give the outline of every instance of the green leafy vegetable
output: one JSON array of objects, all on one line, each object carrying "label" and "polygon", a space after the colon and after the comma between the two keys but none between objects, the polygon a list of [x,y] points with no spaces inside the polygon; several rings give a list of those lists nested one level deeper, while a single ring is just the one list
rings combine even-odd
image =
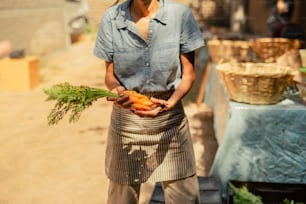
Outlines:
[{"label": "green leafy vegetable", "polygon": [[290,200],[287,198],[285,199],[284,200],[284,204],[305,204],[302,202],[295,202],[294,200]]},{"label": "green leafy vegetable", "polygon": [[249,192],[249,191],[246,186],[244,186],[240,188],[236,187],[231,183],[229,183],[229,187],[233,190],[233,200],[234,204],[263,204],[261,197],[253,194],[254,193]]},{"label": "green leafy vegetable", "polygon": [[93,88],[86,86],[73,86],[66,82],[65,83],[57,84],[48,89],[44,90],[44,93],[48,95],[47,100],[53,100],[57,101],[55,105],[51,110],[47,118],[49,125],[56,125],[70,110],[69,122],[74,122],[78,121],[82,112],[87,108],[92,105],[92,101],[93,102],[100,98],[105,97],[118,97],[118,94],[103,89]]}]

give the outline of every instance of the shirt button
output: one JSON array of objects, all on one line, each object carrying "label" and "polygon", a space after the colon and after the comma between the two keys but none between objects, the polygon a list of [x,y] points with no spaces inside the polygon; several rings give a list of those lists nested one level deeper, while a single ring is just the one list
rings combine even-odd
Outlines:
[{"label": "shirt button", "polygon": [[149,66],[149,63],[146,63],[146,66]]},{"label": "shirt button", "polygon": [[149,33],[152,33],[152,30],[149,30]]}]

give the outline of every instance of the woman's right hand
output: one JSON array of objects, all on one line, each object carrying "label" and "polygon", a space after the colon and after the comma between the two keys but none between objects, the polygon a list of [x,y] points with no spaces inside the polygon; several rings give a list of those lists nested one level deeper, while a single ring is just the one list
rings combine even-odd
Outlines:
[{"label": "woman's right hand", "polygon": [[107,97],[108,102],[109,101],[113,101],[115,104],[120,106],[124,108],[130,108],[133,103],[133,102],[129,100],[129,96],[125,94],[124,95],[125,88],[123,86],[119,86],[111,90],[113,92],[118,94],[120,96],[118,97]]}]

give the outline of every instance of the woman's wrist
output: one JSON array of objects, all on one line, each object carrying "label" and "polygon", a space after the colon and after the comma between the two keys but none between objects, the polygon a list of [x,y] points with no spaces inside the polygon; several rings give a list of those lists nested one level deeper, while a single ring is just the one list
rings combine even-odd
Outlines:
[{"label": "woman's wrist", "polygon": [[164,108],[165,110],[169,110],[173,108],[176,104],[177,102],[174,100],[169,99],[168,101],[167,99],[167,103],[166,103]]},{"label": "woman's wrist", "polygon": [[115,87],[111,89],[111,91],[119,94],[120,95],[124,90],[125,92],[125,88],[121,85],[117,85],[119,86],[115,86]]}]

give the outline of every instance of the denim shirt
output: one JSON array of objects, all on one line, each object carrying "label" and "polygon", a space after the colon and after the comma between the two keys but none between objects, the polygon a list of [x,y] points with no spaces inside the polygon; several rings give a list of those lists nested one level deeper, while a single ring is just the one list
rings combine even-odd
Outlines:
[{"label": "denim shirt", "polygon": [[126,0],[125,2],[108,9],[102,17],[98,32],[94,49],[94,54],[98,57],[110,62],[114,62],[114,71],[115,75],[122,85],[127,89],[132,89],[141,92],[159,92],[168,91],[176,88],[180,82],[182,73],[180,59],[179,57],[181,53],[187,53],[195,50],[204,45],[204,40],[195,20],[189,7],[166,0],[160,0],[160,7],[155,17],[150,20],[147,39],[144,39],[138,30],[130,15],[130,7],[132,0]]}]

